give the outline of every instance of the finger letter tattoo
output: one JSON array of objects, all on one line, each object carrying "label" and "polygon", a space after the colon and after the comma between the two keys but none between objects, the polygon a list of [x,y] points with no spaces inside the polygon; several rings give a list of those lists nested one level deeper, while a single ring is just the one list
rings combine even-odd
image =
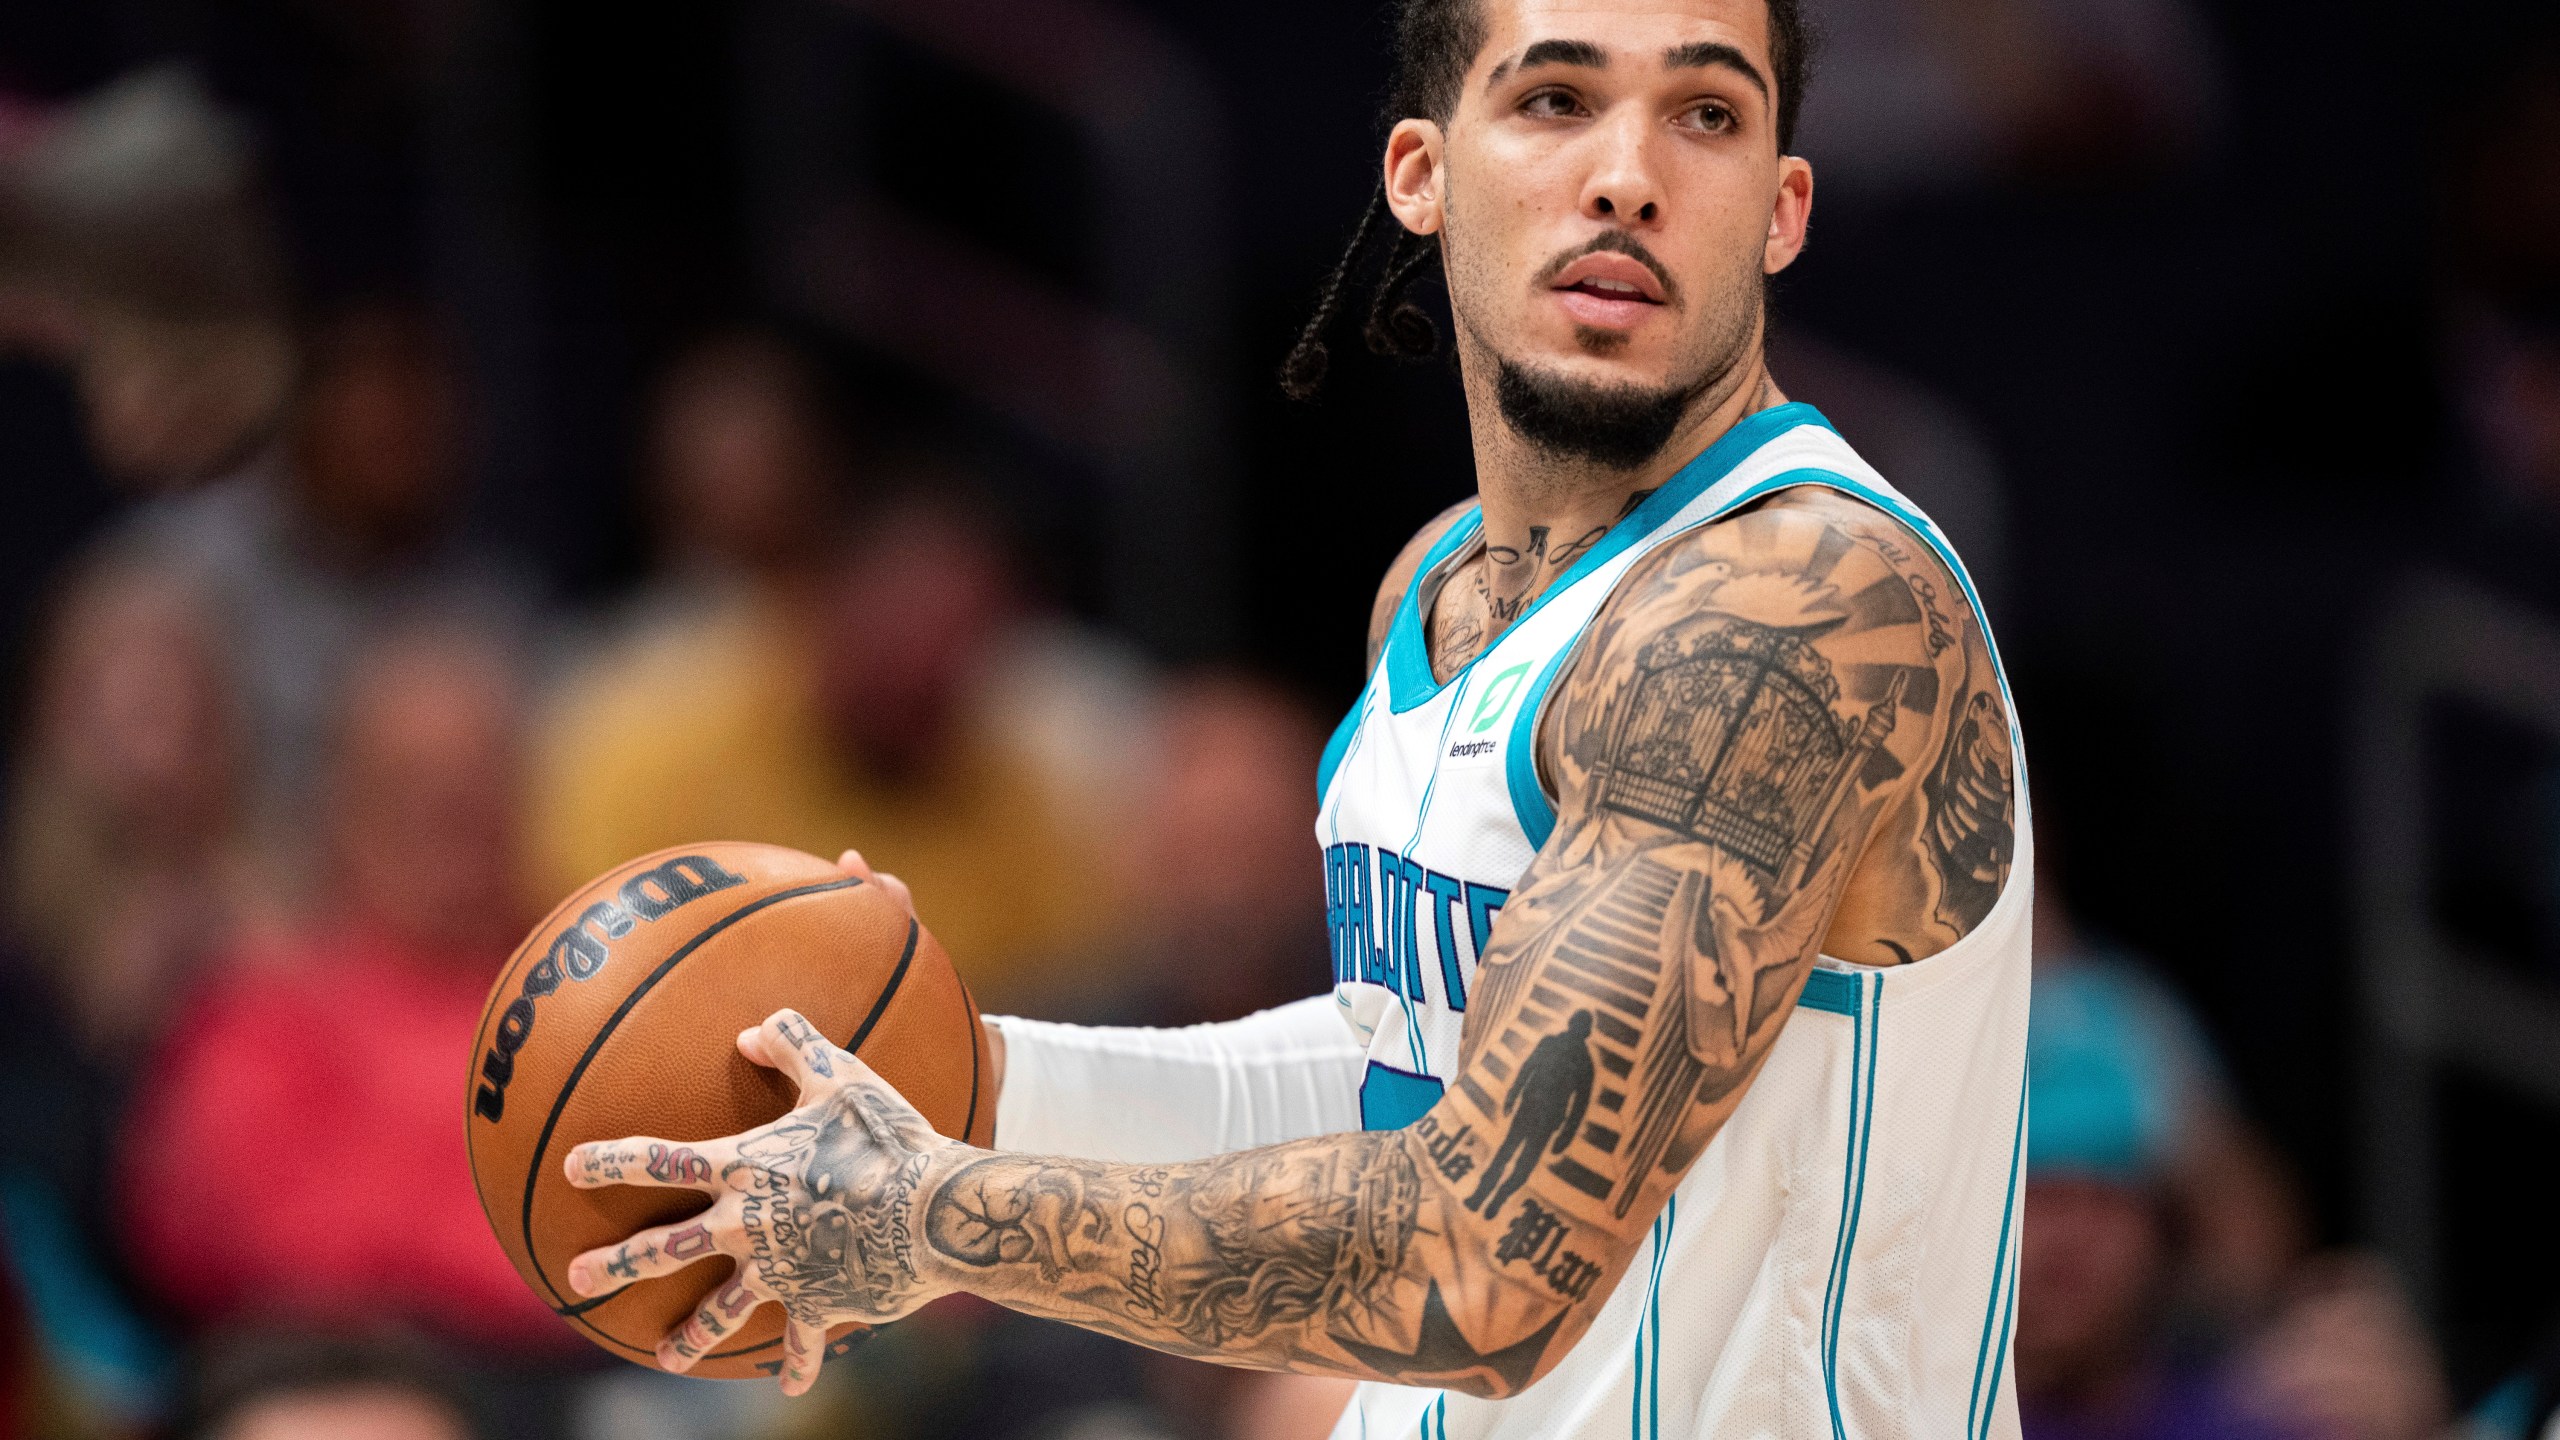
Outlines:
[{"label": "finger letter tattoo", "polygon": [[688,1146],[670,1146],[653,1143],[647,1149],[646,1171],[654,1180],[674,1184],[691,1184],[707,1182],[712,1177],[712,1166]]},{"label": "finger letter tattoo", "polygon": [[822,1077],[833,1078],[833,1066],[829,1054],[830,1044],[803,1019],[795,1016],[781,1020],[777,1028],[783,1039],[800,1051],[812,1069]]}]

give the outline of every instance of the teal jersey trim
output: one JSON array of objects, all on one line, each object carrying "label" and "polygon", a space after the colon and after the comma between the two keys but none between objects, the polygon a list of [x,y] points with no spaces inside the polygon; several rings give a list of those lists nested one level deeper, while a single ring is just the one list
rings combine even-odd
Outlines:
[{"label": "teal jersey trim", "polygon": [[1860,975],[1816,967],[1810,971],[1798,1001],[1799,1008],[1855,1017],[1859,1008],[1862,980]]},{"label": "teal jersey trim", "polygon": [[1377,668],[1388,678],[1388,699],[1393,712],[1401,714],[1430,699],[1445,687],[1432,674],[1419,616],[1419,598],[1422,585],[1482,529],[1481,504],[1459,519],[1426,553],[1401,597]]},{"label": "teal jersey trim", "polygon": [[1841,1224],[1825,1298],[1821,1357],[1834,1440],[1847,1440],[1838,1392],[1838,1337],[1862,1207],[1875,1106],[1875,1070],[1879,1047],[1882,976],[1855,976],[1864,1005],[1853,1018],[1852,1086]]},{"label": "teal jersey trim", "polygon": [[[1514,629],[1552,599],[1667,522],[1678,511],[1777,435],[1806,423],[1834,428],[1814,407],[1797,401],[1752,414],[1739,422],[1614,525],[1607,534],[1533,600],[1513,624]],[[1432,674],[1422,635],[1418,598],[1425,579],[1481,529],[1481,508],[1454,526],[1418,568],[1392,623],[1388,652],[1380,667],[1388,672],[1390,708],[1400,715],[1434,698],[1447,685]]]},{"label": "teal jersey trim", "polygon": [[1554,829],[1557,817],[1538,776],[1534,749],[1538,714],[1552,685],[1576,645],[1570,643],[1560,648],[1536,677],[1513,720],[1505,759],[1506,781],[1515,816],[1534,852],[1543,850]]},{"label": "teal jersey trim", "polygon": [[1669,1237],[1676,1222],[1677,1198],[1674,1194],[1649,1230],[1652,1248],[1646,1301],[1640,1312],[1634,1347],[1629,1440],[1658,1440],[1660,1425],[1660,1290]]},{"label": "teal jersey trim", "polygon": [[1398,1070],[1373,1060],[1367,1064],[1359,1091],[1362,1129],[1371,1131],[1403,1129],[1434,1107],[1445,1091],[1442,1082],[1437,1077]]},{"label": "teal jersey trim", "polygon": [[1317,789],[1318,804],[1322,805],[1335,775],[1351,751],[1369,700],[1373,680],[1365,683],[1352,704],[1329,738],[1320,756]]},{"label": "teal jersey trim", "polygon": [[[2008,1182],[1995,1256],[1995,1266],[1986,1303],[1986,1311],[1969,1401],[1967,1436],[1986,1435],[1995,1405],[2000,1366],[1991,1353],[1995,1322],[2014,1298],[2015,1276],[2011,1272],[2012,1238],[2011,1231],[2018,1194],[2018,1180],[2028,1099],[2023,1074]],[[1999,1325],[2003,1360],[2007,1344],[2005,1321]],[[1991,1381],[1988,1388],[1983,1384],[1987,1369]]]}]

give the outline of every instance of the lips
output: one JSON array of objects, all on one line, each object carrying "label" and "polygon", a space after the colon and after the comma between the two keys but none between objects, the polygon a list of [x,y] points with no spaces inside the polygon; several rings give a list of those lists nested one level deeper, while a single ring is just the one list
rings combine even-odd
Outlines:
[{"label": "lips", "polygon": [[1555,276],[1550,286],[1577,323],[1614,329],[1631,326],[1665,305],[1661,282],[1649,267],[1627,255],[1604,251],[1578,257]]}]

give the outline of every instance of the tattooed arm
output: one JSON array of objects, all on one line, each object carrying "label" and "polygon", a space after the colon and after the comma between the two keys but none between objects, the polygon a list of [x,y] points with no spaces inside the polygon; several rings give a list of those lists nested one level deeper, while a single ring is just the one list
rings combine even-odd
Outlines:
[{"label": "tattooed arm", "polygon": [[[740,1263],[737,1277],[661,1347],[661,1362],[683,1369],[758,1302],[786,1307],[785,1388],[806,1388],[829,1324],[892,1318],[954,1289],[1168,1350],[1225,1362],[1511,1395],[1541,1376],[1588,1327],[1676,1182],[1731,1113],[1787,1020],[1818,948],[1924,954],[1980,918],[1952,875],[1988,855],[2005,864],[2006,793],[1965,722],[1998,699],[1983,647],[1945,574],[1908,535],[1853,501],[1800,491],[1669,545],[1627,575],[1558,692],[1543,744],[1560,824],[1494,927],[1467,1016],[1459,1078],[1441,1103],[1407,1130],[1328,1136],[1182,1164],[1139,1166],[981,1152],[935,1136],[889,1087],[786,1011],[740,1039],[744,1053],[797,1074],[803,1106],[748,1137],[693,1147],[717,1174],[678,1180],[714,1197],[710,1212],[580,1258],[571,1279],[584,1292],[681,1268],[670,1240],[699,1233]],[[645,1139],[581,1146],[568,1160],[578,1184],[661,1182]]]}]

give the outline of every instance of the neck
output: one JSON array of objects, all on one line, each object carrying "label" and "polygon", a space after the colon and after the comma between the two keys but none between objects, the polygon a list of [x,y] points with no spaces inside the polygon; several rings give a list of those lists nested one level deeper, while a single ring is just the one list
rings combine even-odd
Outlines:
[{"label": "neck", "polygon": [[1495,634],[1623,516],[1748,415],[1783,402],[1756,337],[1744,360],[1692,403],[1672,438],[1653,459],[1632,470],[1613,469],[1546,451],[1526,442],[1503,420],[1494,393],[1490,357],[1469,356],[1464,366],[1481,507],[1486,595]]}]

